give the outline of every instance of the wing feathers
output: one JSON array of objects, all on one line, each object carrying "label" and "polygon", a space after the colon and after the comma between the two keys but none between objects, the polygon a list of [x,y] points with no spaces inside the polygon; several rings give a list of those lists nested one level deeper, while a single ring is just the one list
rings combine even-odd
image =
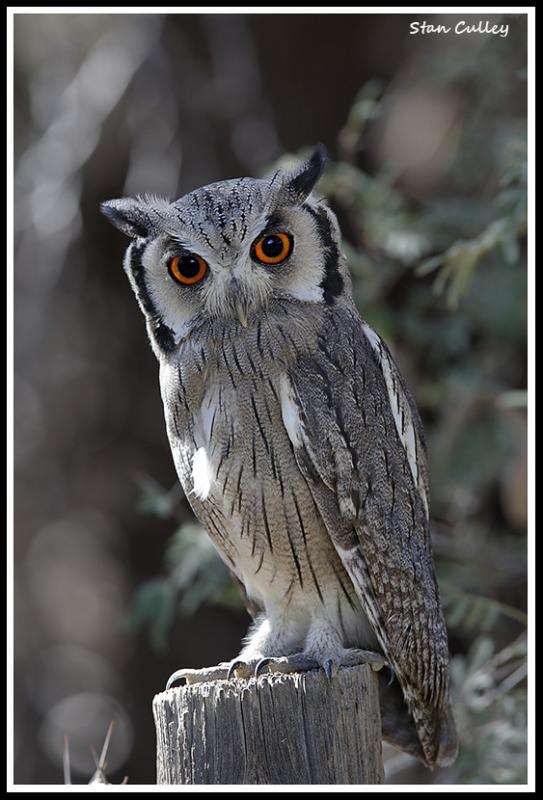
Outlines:
[{"label": "wing feathers", "polygon": [[405,451],[414,482],[422,498],[427,516],[429,511],[428,506],[427,489],[421,473],[418,439],[410,401],[406,395],[404,383],[385,344],[365,321],[362,325],[364,333],[371,345],[381,369],[383,376],[398,436]]},{"label": "wing feathers", "polygon": [[441,723],[449,716],[448,693],[448,652],[446,632],[439,600],[429,539],[426,464],[423,433],[416,407],[386,346],[374,332],[351,311],[335,309],[335,318],[319,336],[319,356],[303,355],[282,384],[283,418],[300,468],[307,479],[316,504],[384,652],[395,671],[416,726],[428,765],[435,764],[439,752]]}]

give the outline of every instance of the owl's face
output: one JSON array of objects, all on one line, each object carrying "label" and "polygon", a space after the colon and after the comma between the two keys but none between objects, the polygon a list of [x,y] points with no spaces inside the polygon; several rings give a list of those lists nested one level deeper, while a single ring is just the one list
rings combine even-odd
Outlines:
[{"label": "owl's face", "polygon": [[324,148],[318,147],[308,160],[290,172],[277,172],[266,180],[246,178],[215,183],[196,190],[172,203],[154,198],[113,200],[102,204],[102,210],[112,223],[133,239],[126,253],[125,267],[140,304],[152,327],[169,333],[172,343],[176,343],[207,318],[233,318],[246,328],[275,298],[312,303],[332,303],[351,287],[339,245],[339,231],[335,217],[324,204],[309,196],[325,165]]}]

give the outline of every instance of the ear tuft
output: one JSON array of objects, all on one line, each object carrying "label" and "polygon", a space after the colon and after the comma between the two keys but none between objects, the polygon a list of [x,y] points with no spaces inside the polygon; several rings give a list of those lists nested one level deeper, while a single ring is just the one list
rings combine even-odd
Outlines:
[{"label": "ear tuft", "polygon": [[322,175],[327,163],[327,152],[324,144],[318,144],[310,156],[298,167],[294,169],[285,176],[285,188],[290,196],[291,201],[298,202],[303,202],[309,195]]},{"label": "ear tuft", "polygon": [[130,198],[124,198],[101,202],[100,209],[109,221],[124,234],[132,238],[145,237],[148,235],[150,226],[150,218],[145,205],[138,201]]}]

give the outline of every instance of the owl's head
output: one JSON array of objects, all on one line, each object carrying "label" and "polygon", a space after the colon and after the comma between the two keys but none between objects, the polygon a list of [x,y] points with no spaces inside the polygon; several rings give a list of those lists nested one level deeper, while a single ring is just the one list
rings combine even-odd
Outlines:
[{"label": "owl's head", "polygon": [[242,178],[215,183],[193,191],[174,202],[150,197],[103,202],[101,209],[110,221],[133,240],[127,250],[124,266],[148,323],[149,330],[161,350],[170,350],[197,325],[209,318],[231,318],[245,328],[277,299],[303,303],[333,304],[351,289],[344,257],[340,250],[340,234],[336,218],[323,201],[313,197],[311,193],[324,169],[326,161],[325,148],[319,144],[309,158],[290,171],[279,170],[265,179]]}]

